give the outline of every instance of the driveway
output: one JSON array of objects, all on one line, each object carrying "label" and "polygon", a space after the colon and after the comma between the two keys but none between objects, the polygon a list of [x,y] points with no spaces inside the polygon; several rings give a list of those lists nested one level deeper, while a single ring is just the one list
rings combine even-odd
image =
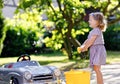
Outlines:
[{"label": "driveway", "polygon": [[[102,72],[104,80],[104,84],[120,84],[120,63],[111,63],[113,64],[108,64],[101,67],[102,68]],[[72,65],[73,67],[74,63],[65,64],[63,62],[60,67],[60,63],[59,66],[55,66],[62,69],[63,68],[67,66],[69,67],[67,67],[68,71],[69,71]],[[96,78],[95,73],[93,70],[91,73],[91,82],[90,80],[91,84],[98,84],[96,82]],[[83,69],[79,69],[81,70],[84,70],[91,71],[91,69],[87,68]],[[51,64],[54,65],[56,64]]]},{"label": "driveway", "polygon": [[[110,64],[102,66],[102,71],[104,82],[104,84],[120,84],[120,63],[114,63]],[[96,78],[95,73],[96,72],[92,71],[91,76],[91,84],[98,84],[96,82]]]}]

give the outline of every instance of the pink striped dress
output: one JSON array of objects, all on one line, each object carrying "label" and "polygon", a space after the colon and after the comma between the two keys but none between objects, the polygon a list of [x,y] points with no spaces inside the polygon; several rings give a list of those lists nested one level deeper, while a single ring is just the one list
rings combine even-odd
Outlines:
[{"label": "pink striped dress", "polygon": [[92,35],[97,35],[97,37],[92,46],[90,46],[90,66],[97,65],[102,65],[106,64],[106,50],[104,44],[104,40],[102,31],[98,28],[93,28],[90,32],[88,36],[88,39],[90,39]]}]

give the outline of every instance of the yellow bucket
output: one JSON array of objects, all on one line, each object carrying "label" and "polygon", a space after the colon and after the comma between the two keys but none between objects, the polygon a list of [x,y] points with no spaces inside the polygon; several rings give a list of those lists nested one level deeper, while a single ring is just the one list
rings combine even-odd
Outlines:
[{"label": "yellow bucket", "polygon": [[75,70],[70,70],[72,71],[65,72],[66,84],[90,84],[90,72],[89,71]]}]

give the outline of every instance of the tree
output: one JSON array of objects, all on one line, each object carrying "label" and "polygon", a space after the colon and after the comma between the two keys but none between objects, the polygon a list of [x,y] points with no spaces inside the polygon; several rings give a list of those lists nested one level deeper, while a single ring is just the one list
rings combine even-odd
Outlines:
[{"label": "tree", "polygon": [[5,38],[6,32],[6,30],[4,26],[4,19],[2,15],[2,12],[3,2],[4,1],[0,0],[0,56],[3,48],[3,43]]},{"label": "tree", "polygon": [[[88,23],[86,22],[86,18],[88,18],[88,14],[91,12],[98,11],[104,12],[103,13],[108,20],[108,24],[112,24],[120,20],[120,16],[119,12],[120,8],[120,1],[118,0],[98,0],[100,1],[94,0],[87,1],[85,0],[20,0],[20,4],[18,8],[19,9],[30,10],[30,11],[35,8],[40,12],[47,15],[48,19],[46,25],[49,22],[53,23],[47,26],[50,29],[54,27],[54,30],[52,30],[52,37],[49,37],[45,38],[45,42],[48,47],[51,47],[55,49],[60,49],[61,47],[65,47],[64,48],[67,53],[69,59],[73,59],[73,45],[75,48],[81,45],[79,41],[76,38],[78,35],[83,34],[88,31]],[[110,18],[110,16],[115,16],[115,18],[113,19]],[[58,6],[55,6],[56,5]]]}]

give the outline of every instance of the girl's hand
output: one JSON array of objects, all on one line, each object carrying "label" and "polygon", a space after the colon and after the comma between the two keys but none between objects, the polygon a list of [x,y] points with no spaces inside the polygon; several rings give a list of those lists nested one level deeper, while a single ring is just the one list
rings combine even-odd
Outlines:
[{"label": "girl's hand", "polygon": [[80,50],[82,51],[80,52],[84,52],[89,50],[85,48],[84,48]]},{"label": "girl's hand", "polygon": [[81,52],[84,52],[88,50],[85,46],[86,45],[83,45],[79,48],[81,48]]},{"label": "girl's hand", "polygon": [[85,45],[80,46],[82,47],[77,47],[77,52],[79,53],[87,51],[88,49],[85,48]]}]

